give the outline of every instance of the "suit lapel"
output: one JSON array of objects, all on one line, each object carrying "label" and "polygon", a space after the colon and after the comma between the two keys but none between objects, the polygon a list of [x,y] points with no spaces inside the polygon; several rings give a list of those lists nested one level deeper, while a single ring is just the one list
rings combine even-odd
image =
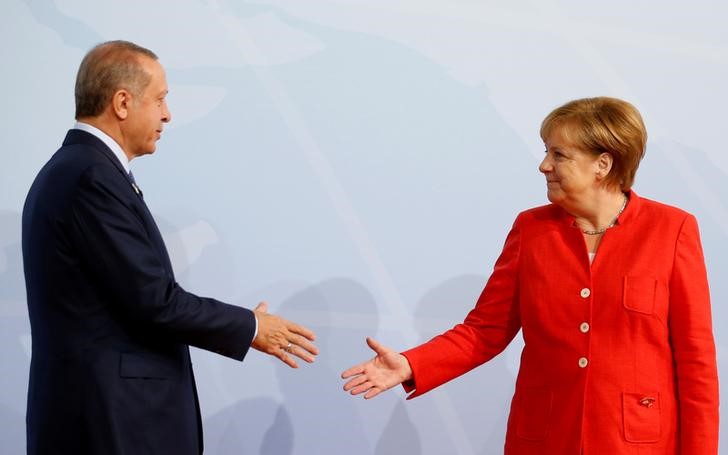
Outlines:
[{"label": "suit lapel", "polygon": [[77,144],[81,144],[89,146],[98,151],[111,162],[122,175],[123,177],[129,184],[133,188],[132,182],[128,174],[111,149],[99,138],[85,131],[74,129],[69,130],[63,143],[63,146],[67,146]]},{"label": "suit lapel", "polygon": [[90,147],[99,152],[112,163],[122,176],[128,183],[131,190],[140,204],[140,209],[143,213],[146,220],[147,231],[157,248],[169,274],[174,278],[174,274],[167,249],[160,231],[149,209],[140,194],[133,190],[133,183],[128,174],[113,152],[101,139],[85,131],[74,129],[69,130],[63,143],[63,146],[68,146],[80,144]]}]

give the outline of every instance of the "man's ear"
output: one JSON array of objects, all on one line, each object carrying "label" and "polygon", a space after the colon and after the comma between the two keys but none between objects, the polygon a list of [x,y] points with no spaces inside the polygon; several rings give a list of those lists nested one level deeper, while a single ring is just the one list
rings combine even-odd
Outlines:
[{"label": "man's ear", "polygon": [[128,116],[129,107],[132,101],[132,97],[131,93],[124,89],[120,89],[113,94],[112,99],[111,106],[113,111],[117,118],[121,120],[125,120]]}]

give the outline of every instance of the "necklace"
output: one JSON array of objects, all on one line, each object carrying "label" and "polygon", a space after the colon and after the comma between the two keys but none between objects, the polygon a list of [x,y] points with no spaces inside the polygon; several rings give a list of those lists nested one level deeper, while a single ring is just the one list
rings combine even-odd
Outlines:
[{"label": "necklace", "polygon": [[619,217],[622,213],[627,205],[628,199],[626,195],[624,195],[624,200],[622,205],[619,211],[613,220],[609,225],[604,228],[599,229],[595,230],[586,230],[582,229],[582,232],[587,235],[599,235],[605,233],[607,229],[612,228],[616,223]]}]

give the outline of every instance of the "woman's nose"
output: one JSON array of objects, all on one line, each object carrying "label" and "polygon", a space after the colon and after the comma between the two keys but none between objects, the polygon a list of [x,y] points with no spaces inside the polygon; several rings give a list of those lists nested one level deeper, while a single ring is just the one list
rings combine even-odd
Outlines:
[{"label": "woman's nose", "polygon": [[552,167],[551,162],[547,154],[541,162],[538,168],[540,172],[544,173],[548,172],[552,170]]}]

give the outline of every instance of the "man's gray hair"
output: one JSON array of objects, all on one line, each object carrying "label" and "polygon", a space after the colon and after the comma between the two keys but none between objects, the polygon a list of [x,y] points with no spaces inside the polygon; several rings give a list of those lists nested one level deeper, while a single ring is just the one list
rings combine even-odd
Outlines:
[{"label": "man's gray hair", "polygon": [[90,50],[81,62],[77,75],[75,87],[76,119],[87,117],[94,117],[100,115],[110,102],[113,95],[117,90],[126,89],[135,96],[141,96],[152,76],[146,72],[141,64],[140,57],[147,57],[157,61],[158,56],[150,50],[127,41],[117,40],[99,44]]}]

